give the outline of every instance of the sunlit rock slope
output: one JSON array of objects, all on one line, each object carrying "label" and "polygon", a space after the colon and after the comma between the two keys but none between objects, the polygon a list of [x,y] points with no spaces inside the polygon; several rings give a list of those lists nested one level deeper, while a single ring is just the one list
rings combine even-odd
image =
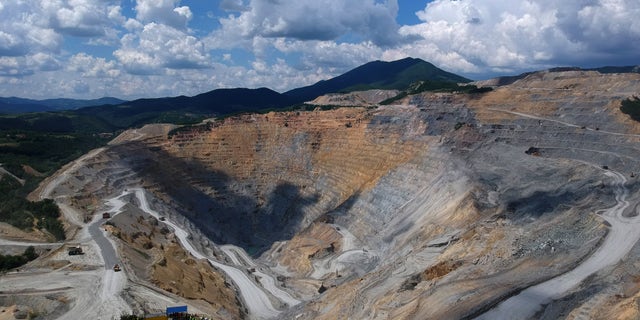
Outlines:
[{"label": "sunlit rock slope", "polygon": [[[202,232],[193,239],[202,246],[233,244],[244,249],[277,276],[278,283],[303,302],[295,306],[281,306],[281,318],[310,319],[450,319],[477,316],[524,289],[575,268],[605,241],[609,228],[599,213],[620,203],[623,189],[627,216],[637,215],[640,127],[619,111],[620,101],[640,92],[639,74],[600,74],[595,71],[538,72],[485,94],[425,93],[406,97],[396,105],[243,115],[187,128],[129,132],[107,148],[101,156],[79,172],[77,204],[88,206],[97,193],[114,193],[127,186],[140,185],[153,192],[156,205],[164,207],[169,217]],[[630,266],[638,262],[638,248],[634,247],[624,261],[606,265],[559,300],[545,304],[538,317],[558,318],[581,312],[605,319],[621,314],[638,315],[639,270]],[[579,310],[590,303],[599,306],[593,310]],[[83,170],[92,171],[92,178],[80,175]],[[211,254],[222,257],[214,246]]]}]

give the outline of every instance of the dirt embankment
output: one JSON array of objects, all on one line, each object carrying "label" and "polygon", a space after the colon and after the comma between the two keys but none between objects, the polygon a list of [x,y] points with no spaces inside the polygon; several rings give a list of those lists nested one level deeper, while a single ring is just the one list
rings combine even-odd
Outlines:
[{"label": "dirt embankment", "polygon": [[107,228],[120,242],[120,250],[126,258],[126,265],[135,273],[136,277],[166,291],[188,299],[206,301],[209,305],[209,314],[223,314],[227,319],[239,319],[243,317],[244,313],[233,288],[220,273],[204,261],[197,261],[186,252],[179,244],[170,230],[153,217],[132,206],[127,206],[127,209],[109,221]]}]

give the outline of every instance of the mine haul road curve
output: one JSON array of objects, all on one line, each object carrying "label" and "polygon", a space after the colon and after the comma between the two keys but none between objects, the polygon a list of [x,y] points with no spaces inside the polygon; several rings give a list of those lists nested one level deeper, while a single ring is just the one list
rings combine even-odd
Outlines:
[{"label": "mine haul road curve", "polygon": [[[87,227],[68,242],[80,243],[84,246],[95,246],[99,248],[97,256],[85,255],[83,263],[89,266],[104,264],[104,268],[84,271],[75,271],[65,267],[48,272],[24,270],[20,272],[7,275],[0,279],[5,293],[14,293],[29,292],[29,294],[45,294],[54,291],[65,291],[71,298],[70,309],[59,317],[59,319],[109,319],[116,318],[125,313],[131,313],[131,308],[122,298],[120,294],[127,282],[126,272],[115,272],[111,269],[118,259],[113,243],[108,239],[100,228],[102,221],[98,215],[87,225],[82,222],[77,212],[61,201],[67,195],[54,195],[56,188],[69,179],[71,173],[77,170],[87,160],[101,153],[105,149],[99,148],[92,151],[69,164],[58,174],[41,187],[39,195],[39,199],[52,198],[60,205],[63,214],[67,220],[79,227]],[[0,240],[0,244],[20,246],[29,245],[58,248],[65,243],[38,243]],[[116,212],[120,208],[112,207],[109,212]]]},{"label": "mine haul road curve", "polygon": [[[88,265],[99,265],[104,262],[104,268],[84,271],[75,271],[64,267],[48,272],[23,270],[19,272],[11,273],[0,278],[0,286],[3,290],[3,295],[18,294],[42,295],[54,292],[66,292],[72,299],[69,310],[60,316],[59,319],[110,319],[118,317],[124,313],[130,313],[131,309],[122,298],[120,294],[127,282],[126,272],[115,272],[111,269],[117,261],[117,255],[113,245],[100,228],[103,219],[96,217],[87,227],[89,235],[85,235],[88,240],[81,241],[83,246],[91,246],[94,241],[99,249],[99,255],[93,258],[88,255],[84,257]],[[58,249],[64,243],[40,243],[0,240],[0,244],[6,245],[29,246],[52,246]]]},{"label": "mine haul road curve", "polygon": [[[205,256],[188,242],[189,234],[185,229],[167,219],[161,222],[172,228],[176,236],[180,241],[181,245],[197,259],[206,259],[210,264],[226,273],[238,287],[240,294],[248,309],[250,317],[254,319],[270,319],[275,318],[281,313],[273,305],[267,293],[252,281],[247,273],[241,269],[221,263]],[[272,277],[259,271],[254,273],[261,278],[261,283],[266,290],[276,298],[290,306],[300,303],[286,292],[275,286],[275,282]],[[128,193],[134,192],[139,202],[139,208],[143,211],[159,219],[161,215],[150,207],[143,188],[131,188]],[[240,263],[238,256],[248,265],[255,265],[251,258],[239,248],[232,246],[225,246],[224,252],[230,256],[231,260]]]},{"label": "mine haul road curve", "polygon": [[63,171],[58,174],[41,189],[39,196],[40,199],[51,198],[53,199],[53,194],[55,189],[61,184],[69,179],[69,173],[74,172],[83,165],[85,161],[94,157],[98,155],[103,152],[106,148],[98,148],[91,151],[77,159],[73,161],[69,164],[63,167]]},{"label": "mine haul road curve", "polygon": [[[68,292],[73,301],[69,310],[60,317],[60,319],[79,319],[89,317],[93,319],[111,319],[132,311],[130,307],[122,298],[121,294],[128,281],[126,271],[115,272],[111,269],[119,260],[115,246],[100,227],[103,222],[101,212],[109,212],[113,216],[117,215],[126,204],[121,197],[134,193],[138,200],[140,209],[159,219],[160,214],[150,208],[143,189],[135,188],[123,192],[119,195],[106,200],[107,210],[99,212],[89,224],[82,223],[75,210],[67,205],[63,201],[67,196],[63,194],[56,194],[55,190],[69,179],[73,171],[77,170],[85,161],[101,153],[104,149],[96,149],[71,163],[39,190],[39,199],[52,198],[61,205],[62,212],[66,219],[79,227],[87,227],[70,241],[81,242],[85,245],[96,245],[99,249],[99,256],[90,261],[90,265],[105,265],[97,270],[84,271],[60,270],[38,274],[22,272],[1,279],[6,292],[28,292],[36,294],[40,291],[44,293],[51,290]],[[189,233],[171,221],[162,221],[173,229],[184,248],[190,252],[195,258],[208,260],[210,264],[226,273],[238,287],[242,298],[246,303],[251,319],[267,319],[276,318],[281,312],[273,306],[271,299],[265,290],[289,307],[301,302],[277,286],[273,277],[259,270],[250,275],[245,270],[245,265],[256,266],[254,262],[241,248],[226,246],[225,254],[242,258],[238,267],[229,266],[204,256],[188,242]],[[44,244],[5,240],[0,240],[0,244],[23,246],[31,245],[59,247],[65,243]],[[251,278],[258,278],[263,288],[257,285]]]},{"label": "mine haul road curve", "polygon": [[[113,272],[113,266],[119,261],[115,246],[105,235],[105,231],[100,228],[103,222],[101,214],[97,214],[87,227],[91,240],[97,244],[104,267],[104,268],[94,271],[100,276],[96,282],[94,279],[94,285],[85,287],[78,295],[73,307],[64,315],[59,319],[80,319],[91,316],[97,319],[110,319],[132,311],[130,307],[120,295],[127,282],[127,278],[126,271],[118,272]],[[122,206],[115,205],[112,203],[108,203],[112,207],[105,212],[109,212],[113,215],[118,213]]]},{"label": "mine haul road curve", "polygon": [[[503,319],[531,319],[544,305],[561,298],[592,274],[618,263],[633,247],[640,239],[640,232],[637,231],[640,226],[640,215],[625,218],[623,214],[630,204],[627,200],[629,192],[625,185],[627,178],[621,173],[611,170],[603,170],[605,175],[613,179],[616,205],[610,208],[597,211],[605,221],[610,224],[609,231],[604,241],[591,255],[575,268],[563,274],[534,286],[529,287],[518,294],[502,302],[492,309],[476,318],[484,320]],[[539,117],[526,114],[500,110],[495,110],[526,117],[538,119]],[[574,124],[548,119],[543,119],[569,126],[575,126]],[[611,132],[600,132],[604,134],[627,135]],[[588,164],[597,167],[596,165]]]},{"label": "mine haul road curve", "polygon": [[285,303],[289,306],[293,306],[299,304],[301,301],[296,299],[287,292],[276,286],[275,281],[273,277],[262,272],[256,263],[248,255],[243,249],[233,245],[224,245],[219,247],[232,261],[238,268],[242,266],[251,268],[255,270],[252,273],[258,276],[260,282],[263,287],[281,301]]}]

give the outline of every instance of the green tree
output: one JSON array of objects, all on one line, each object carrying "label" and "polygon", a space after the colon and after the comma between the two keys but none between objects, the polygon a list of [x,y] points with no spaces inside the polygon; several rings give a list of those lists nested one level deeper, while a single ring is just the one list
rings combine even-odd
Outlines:
[{"label": "green tree", "polygon": [[31,261],[37,258],[38,256],[39,255],[35,252],[35,248],[32,246],[30,246],[24,251],[23,256],[29,261]]}]

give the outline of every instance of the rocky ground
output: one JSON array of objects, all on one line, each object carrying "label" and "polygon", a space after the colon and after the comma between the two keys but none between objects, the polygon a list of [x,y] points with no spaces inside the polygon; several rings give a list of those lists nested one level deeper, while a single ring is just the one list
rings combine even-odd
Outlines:
[{"label": "rocky ground", "polygon": [[[320,98],[314,103],[366,103],[366,107],[236,116],[169,133],[173,126],[155,125],[126,132],[105,148],[94,151],[47,180],[32,197],[53,197],[64,210],[70,236],[87,247],[86,261],[72,261],[61,249],[35,261],[26,269],[45,274],[69,273],[92,280],[100,290],[92,290],[79,284],[51,285],[52,292],[28,292],[30,296],[54,297],[56,302],[41,311],[55,318],[82,303],[81,294],[107,294],[103,297],[135,312],[159,311],[168,301],[189,303],[193,308],[220,318],[363,319],[490,318],[512,317],[523,298],[532,311],[515,313],[515,318],[637,318],[639,291],[637,218],[640,126],[618,110],[620,101],[640,93],[639,74],[600,74],[592,71],[538,72],[484,94],[426,93],[409,96],[390,106],[374,106],[395,93],[373,92]],[[86,231],[106,209],[118,214],[102,230],[125,269],[114,278],[102,246]],[[18,284],[19,274],[0,277],[2,292],[23,292],[30,286]],[[8,306],[24,302],[5,300],[1,304]]]}]

